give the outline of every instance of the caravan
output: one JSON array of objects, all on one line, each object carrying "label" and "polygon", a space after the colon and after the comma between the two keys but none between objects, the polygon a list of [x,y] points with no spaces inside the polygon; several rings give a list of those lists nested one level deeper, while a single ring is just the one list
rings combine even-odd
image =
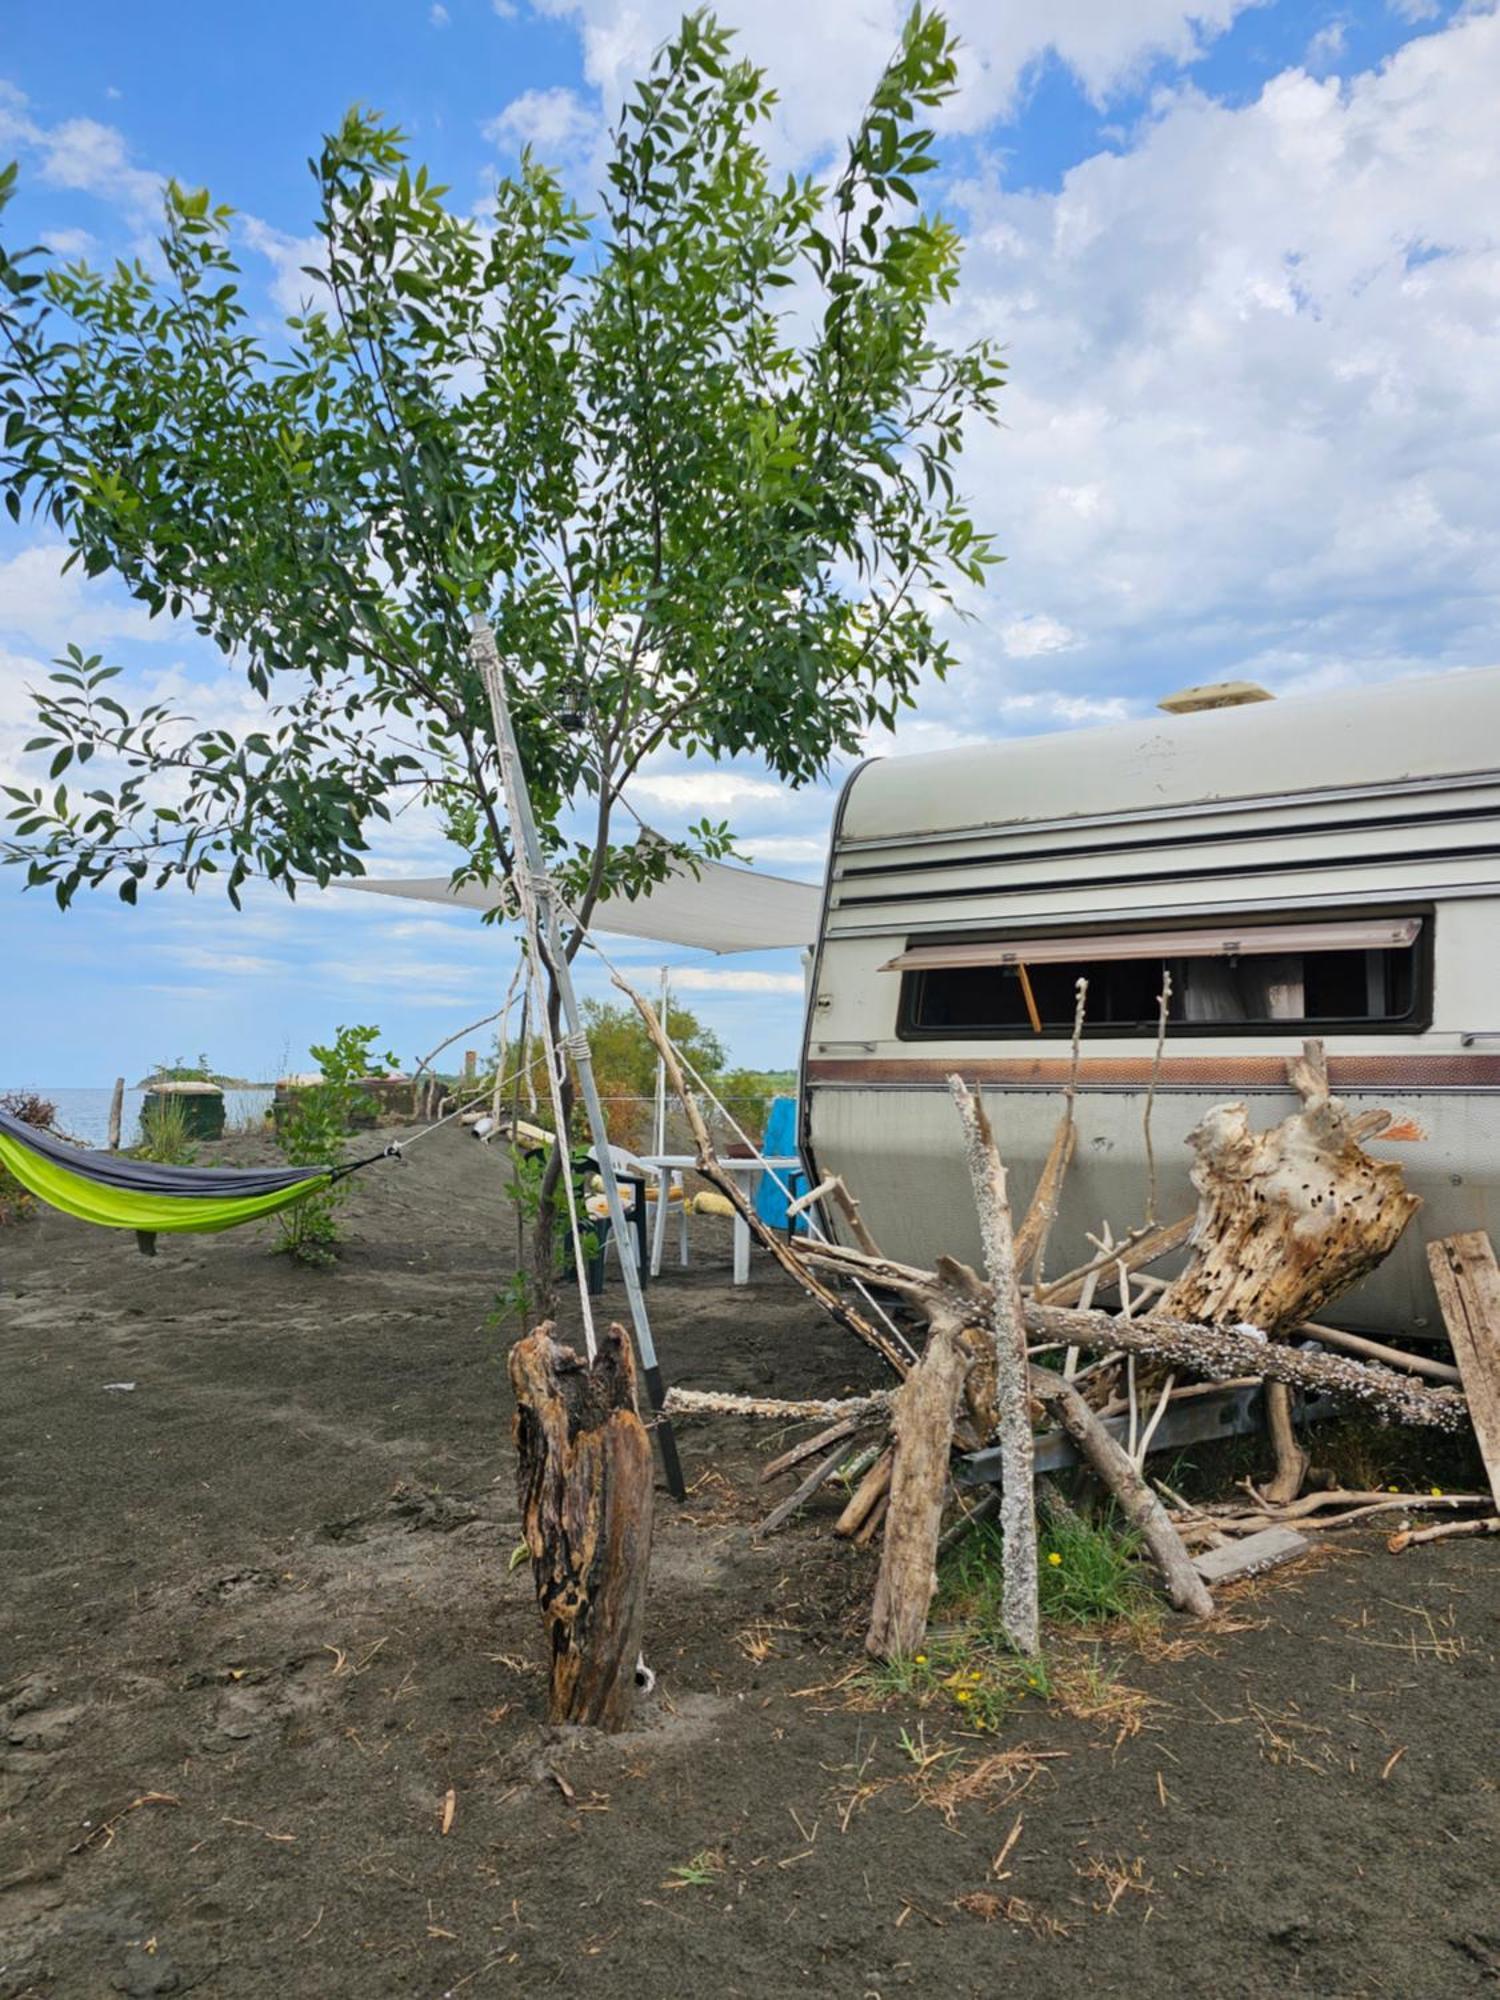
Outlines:
[{"label": "caravan", "polygon": [[1186,1137],[1209,1105],[1242,1098],[1262,1125],[1292,1109],[1285,1064],[1308,1035],[1326,1042],[1333,1088],[1357,1109],[1382,1105],[1396,1117],[1370,1150],[1399,1160],[1427,1207],[1394,1255],[1345,1301],[1353,1325],[1438,1331],[1422,1240],[1500,1221],[1500,670],[1487,670],[1277,702],[1240,687],[1226,704],[1103,728],[863,764],[847,781],[837,808],[803,1051],[801,1144],[813,1179],[842,1174],[886,1253],[925,1264],[942,1251],[977,1260],[977,1231],[946,1076],[983,1084],[1019,1205],[1028,1199],[1055,1128],[1070,1067],[1076,981],[1089,982],[1078,1081],[1079,1140],[1047,1262],[1054,1272],[1082,1260],[1106,1218],[1118,1235],[1144,1218],[1148,1194],[1145,1106],[1155,1067],[1159,998],[1170,978],[1170,1002],[1152,1120],[1162,1222],[1192,1210]]}]

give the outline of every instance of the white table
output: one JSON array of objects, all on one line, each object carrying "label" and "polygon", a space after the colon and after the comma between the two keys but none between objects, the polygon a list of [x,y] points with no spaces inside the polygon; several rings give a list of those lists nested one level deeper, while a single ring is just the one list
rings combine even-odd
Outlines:
[{"label": "white table", "polygon": [[[697,1155],[640,1155],[640,1163],[657,1174],[657,1197],[653,1231],[651,1266],[652,1275],[659,1275],[663,1256],[670,1188],[674,1174],[699,1170]],[[796,1156],[775,1155],[762,1158],[720,1158],[717,1164],[724,1170],[735,1174],[751,1175],[769,1169],[786,1178],[803,1171],[800,1159]],[[747,1285],[749,1277],[751,1237],[749,1227],[743,1217],[736,1213],[733,1224],[733,1283],[737,1286]],[[687,1242],[684,1234],[681,1261],[687,1263]]]}]

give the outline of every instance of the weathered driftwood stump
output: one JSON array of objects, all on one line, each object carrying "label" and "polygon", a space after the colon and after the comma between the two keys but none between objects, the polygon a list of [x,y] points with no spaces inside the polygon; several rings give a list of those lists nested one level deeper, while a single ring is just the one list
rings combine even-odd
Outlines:
[{"label": "weathered driftwood stump", "polygon": [[1190,1176],[1200,1196],[1189,1265],[1154,1306],[1152,1316],[1224,1326],[1247,1322],[1272,1335],[1300,1326],[1384,1260],[1421,1203],[1405,1186],[1399,1164],[1374,1160],[1360,1143],[1388,1113],[1351,1118],[1343,1102],[1329,1093],[1323,1044],[1310,1041],[1288,1067],[1290,1080],[1303,1099],[1302,1109],[1268,1131],[1252,1132],[1243,1102],[1212,1108],[1188,1139],[1196,1157]]},{"label": "weathered driftwood stump", "polygon": [[549,1720],[620,1730],[630,1718],[643,1633],[651,1534],[653,1483],[651,1444],[638,1412],[633,1351],[623,1327],[612,1324],[592,1365],[555,1339],[550,1321],[513,1345],[508,1364],[516,1405],[514,1424],[520,1509],[550,1653]]},{"label": "weathered driftwood stump", "polygon": [[[1359,1140],[1389,1120],[1389,1114],[1371,1112],[1352,1120],[1341,1100],[1330,1094],[1323,1043],[1311,1040],[1288,1066],[1289,1079],[1304,1099],[1302,1109],[1268,1131],[1252,1133],[1243,1103],[1214,1107],[1188,1138],[1197,1158],[1190,1174],[1200,1197],[1188,1267],[1167,1290],[1155,1308],[1162,1316],[1225,1325],[1249,1323],[1272,1335],[1298,1327],[1385,1259],[1421,1202],[1406,1190],[1399,1165],[1374,1160]],[[1266,1496],[1282,1504],[1296,1497],[1308,1470],[1308,1458],[1294,1437],[1290,1393],[1283,1384],[1266,1384],[1268,1429],[1277,1462]]]}]

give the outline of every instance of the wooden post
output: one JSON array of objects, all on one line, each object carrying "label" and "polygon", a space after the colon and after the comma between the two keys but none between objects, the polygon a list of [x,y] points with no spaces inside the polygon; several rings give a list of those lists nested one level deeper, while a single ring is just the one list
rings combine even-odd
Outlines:
[{"label": "wooden post", "polygon": [[633,1348],[622,1326],[612,1324],[592,1365],[555,1339],[550,1321],[512,1346],[508,1368],[517,1406],[514,1424],[522,1521],[550,1650],[548,1721],[623,1729],[631,1714],[644,1625],[653,1500],[651,1444],[637,1410]]},{"label": "wooden post", "polygon": [[879,1659],[907,1658],[920,1649],[936,1584],[936,1557],[943,1505],[949,1480],[955,1413],[968,1358],[958,1340],[963,1327],[957,1317],[933,1320],[925,1350],[892,1401],[894,1451],[886,1529],[865,1649]]},{"label": "wooden post", "polygon": [[106,1147],[110,1152],[118,1151],[121,1143],[125,1081],[123,1076],[115,1078],[108,1119]]},{"label": "wooden post", "polygon": [[1476,1437],[1496,1503],[1500,1507],[1500,1274],[1488,1235],[1478,1230],[1427,1244],[1427,1254],[1440,1305],[1463,1381]]},{"label": "wooden post", "polygon": [[[996,1416],[1001,1461],[1002,1591],[1001,1621],[1009,1642],[1026,1657],[1035,1657],[1040,1647],[1033,1439],[1028,1381],[1027,1342],[1004,1168],[978,1091],[970,1092],[958,1075],[947,1080],[965,1132],[968,1166],[977,1205],[987,1273],[992,1291]],[[893,1492],[892,1522],[897,1504]]]}]

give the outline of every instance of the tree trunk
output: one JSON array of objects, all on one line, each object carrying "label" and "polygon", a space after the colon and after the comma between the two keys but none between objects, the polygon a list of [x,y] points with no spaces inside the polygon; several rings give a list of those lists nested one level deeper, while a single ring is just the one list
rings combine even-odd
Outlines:
[{"label": "tree trunk", "polygon": [[1406,1190],[1399,1165],[1372,1159],[1358,1140],[1373,1129],[1372,1114],[1352,1120],[1341,1100],[1330,1095],[1323,1045],[1311,1040],[1288,1066],[1290,1080],[1303,1099],[1303,1108],[1266,1132],[1251,1132],[1245,1104],[1231,1103],[1210,1109],[1188,1140],[1196,1155],[1191,1177],[1200,1197],[1190,1263],[1159,1300],[1153,1312],[1163,1318],[1223,1325],[1248,1323],[1269,1334],[1293,1330],[1384,1260],[1421,1202]]},{"label": "tree trunk", "polygon": [[649,1561],[653,1495],[651,1442],[638,1414],[633,1349],[623,1327],[612,1324],[592,1365],[555,1339],[549,1322],[512,1346],[508,1366],[517,1407],[514,1421],[519,1505],[550,1652],[548,1720],[621,1730],[630,1719],[643,1632]]}]

